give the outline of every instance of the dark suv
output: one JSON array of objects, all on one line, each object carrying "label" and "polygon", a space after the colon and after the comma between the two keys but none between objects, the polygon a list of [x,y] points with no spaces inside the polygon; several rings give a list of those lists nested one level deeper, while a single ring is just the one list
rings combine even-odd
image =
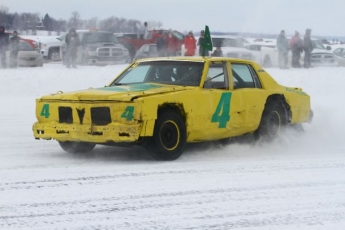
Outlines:
[{"label": "dark suv", "polygon": [[[128,49],[118,42],[114,34],[110,32],[102,31],[76,30],[82,45],[78,48],[77,63],[81,64],[90,65],[102,65],[115,64],[128,63],[132,61],[129,53]],[[64,42],[60,49],[62,58],[64,61],[64,56],[66,52],[66,43]]]}]

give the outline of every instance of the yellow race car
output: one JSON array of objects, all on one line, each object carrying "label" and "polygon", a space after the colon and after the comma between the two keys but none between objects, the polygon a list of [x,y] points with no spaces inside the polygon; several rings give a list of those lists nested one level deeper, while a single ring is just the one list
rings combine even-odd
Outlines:
[{"label": "yellow race car", "polygon": [[201,57],[172,57],[166,58],[140,59],[132,63],[108,85],[102,88],[96,88],[67,93],[59,92],[55,94],[44,96],[36,100],[36,116],[38,121],[33,125],[34,138],[39,139],[55,139],[66,152],[74,153],[91,151],[96,144],[117,145],[139,144],[147,148],[151,155],[158,160],[173,160],[178,158],[183,152],[187,143],[220,140],[252,133],[256,139],[270,140],[279,134],[282,127],[311,121],[312,115],[309,95],[300,89],[280,85],[260,66],[252,61],[220,57],[205,58]]}]

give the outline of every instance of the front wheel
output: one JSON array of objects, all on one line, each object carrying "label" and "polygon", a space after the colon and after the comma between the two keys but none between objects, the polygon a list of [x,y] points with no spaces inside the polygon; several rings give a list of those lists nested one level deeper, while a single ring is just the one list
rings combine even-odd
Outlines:
[{"label": "front wheel", "polygon": [[67,152],[70,153],[84,153],[89,152],[92,150],[93,150],[96,145],[97,144],[85,142],[65,141],[63,142],[61,141],[59,141],[59,143],[62,149]]},{"label": "front wheel", "polygon": [[149,152],[155,159],[160,160],[174,160],[180,157],[185,149],[186,141],[187,136],[185,123],[181,116],[175,112],[170,110],[166,110],[158,115],[158,119],[156,121],[154,129],[154,134],[152,138],[148,139],[145,145]]}]

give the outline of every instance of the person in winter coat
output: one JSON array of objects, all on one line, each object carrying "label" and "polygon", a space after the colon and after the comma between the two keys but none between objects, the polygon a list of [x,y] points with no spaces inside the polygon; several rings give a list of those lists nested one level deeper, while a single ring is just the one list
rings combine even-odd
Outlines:
[{"label": "person in winter coat", "polygon": [[288,56],[289,46],[287,38],[285,36],[285,32],[283,29],[280,34],[277,38],[278,59],[279,64],[279,68],[286,69],[288,68]]},{"label": "person in winter coat", "polygon": [[177,39],[173,36],[171,31],[169,31],[168,35],[165,40],[166,42],[167,52],[167,56],[176,56],[177,46]]},{"label": "person in winter coat", "polygon": [[196,39],[195,39],[193,34],[191,30],[185,38],[184,43],[184,45],[186,50],[185,55],[186,56],[193,56],[195,55],[196,47]]},{"label": "person in winter coat", "polygon": [[67,35],[66,36],[65,41],[67,46],[66,55],[66,65],[68,69],[72,64],[73,69],[74,68],[76,68],[76,61],[78,48],[80,45],[80,40],[77,34],[75,29],[71,29]]},{"label": "person in winter coat", "polygon": [[19,45],[20,39],[19,39],[17,31],[15,31],[14,30],[13,35],[10,39],[10,68],[16,68],[17,66],[18,55],[19,49]]},{"label": "person in winter coat", "polygon": [[157,50],[160,57],[162,57],[166,56],[166,47],[167,49],[166,40],[166,32],[161,31],[161,36],[159,36],[156,43],[157,47]]},{"label": "person in winter coat", "polygon": [[300,62],[301,52],[303,52],[303,42],[300,36],[299,32],[296,31],[294,36],[292,38],[290,42],[290,46],[292,53],[292,67],[296,68],[300,68],[301,67]]},{"label": "person in winter coat", "polygon": [[220,46],[217,46],[216,48],[211,55],[211,56],[216,57],[222,57],[223,55],[222,51]]},{"label": "person in winter coat", "polygon": [[310,59],[311,53],[313,49],[313,45],[311,39],[311,29],[306,29],[306,33],[304,37],[303,45],[304,53],[305,51],[304,63],[304,67],[307,68],[311,67],[311,63]]},{"label": "person in winter coat", "polygon": [[[199,39],[198,40],[197,46],[199,46],[199,56],[202,56],[202,45],[204,38],[204,30],[201,30]],[[205,56],[209,56],[209,50],[206,49],[205,52]]]},{"label": "person in winter coat", "polygon": [[2,26],[0,26],[0,54],[1,68],[6,68],[6,52],[8,48],[9,42],[9,37],[5,32],[5,28]]}]

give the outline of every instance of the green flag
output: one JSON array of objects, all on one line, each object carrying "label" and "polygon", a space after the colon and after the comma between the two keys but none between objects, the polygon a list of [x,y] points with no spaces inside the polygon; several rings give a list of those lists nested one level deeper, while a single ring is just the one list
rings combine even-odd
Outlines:
[{"label": "green flag", "polygon": [[202,56],[205,56],[206,50],[212,51],[213,47],[212,45],[212,41],[209,29],[209,28],[206,24],[205,29],[204,38],[201,45],[202,47]]}]

